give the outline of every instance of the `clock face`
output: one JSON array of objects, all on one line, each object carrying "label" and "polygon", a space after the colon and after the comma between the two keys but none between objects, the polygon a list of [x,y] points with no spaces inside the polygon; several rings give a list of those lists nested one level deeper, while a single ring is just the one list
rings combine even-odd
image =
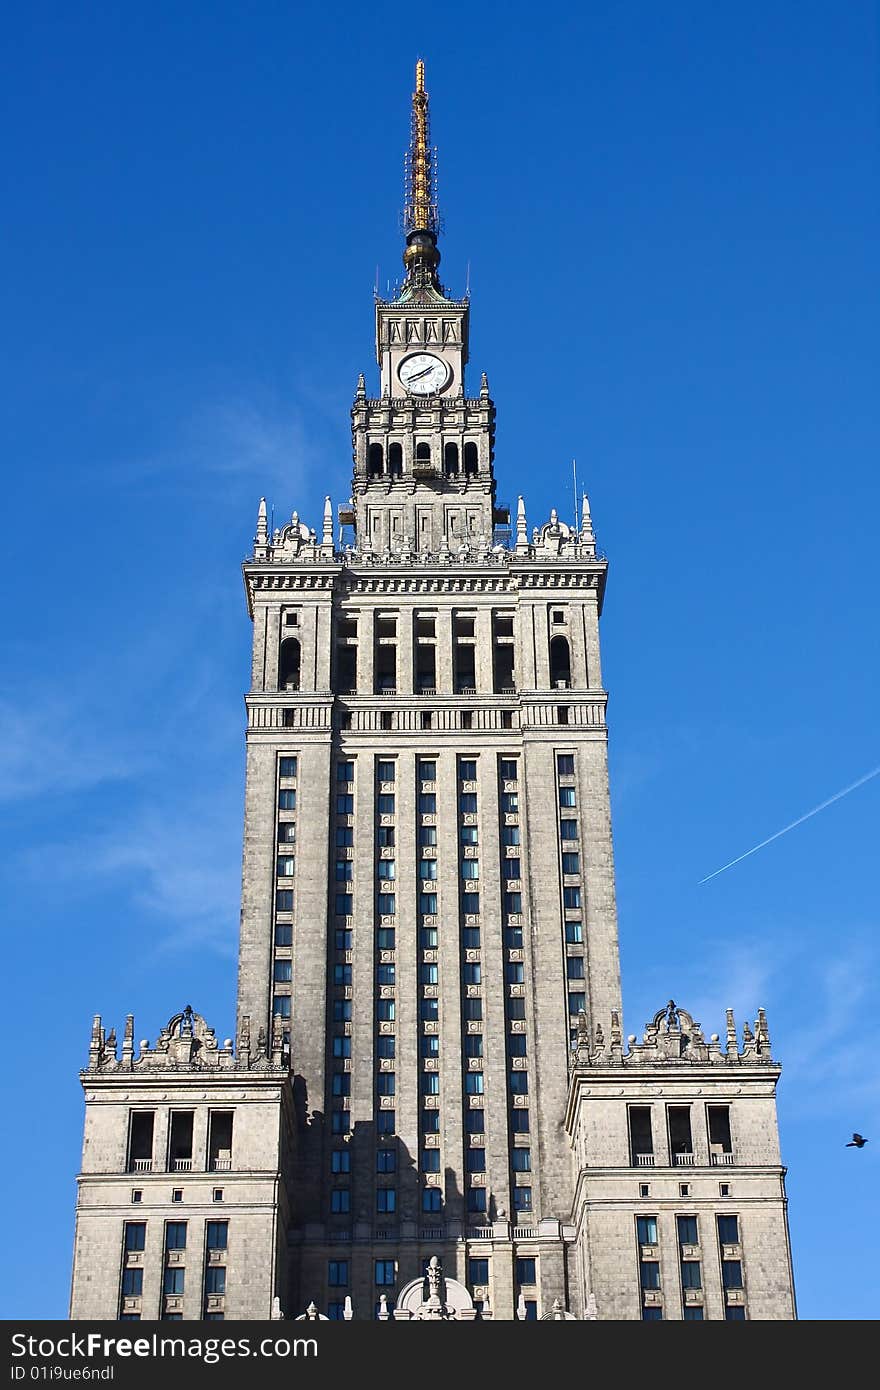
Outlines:
[{"label": "clock face", "polygon": [[430,353],[414,353],[401,361],[398,368],[399,378],[406,390],[413,394],[426,396],[438,394],[447,384],[451,374],[450,366],[440,358]]}]

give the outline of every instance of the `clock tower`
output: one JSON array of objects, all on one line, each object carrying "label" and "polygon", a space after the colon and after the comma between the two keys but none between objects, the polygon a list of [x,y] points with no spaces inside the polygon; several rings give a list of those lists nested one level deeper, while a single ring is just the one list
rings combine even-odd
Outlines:
[{"label": "clock tower", "polygon": [[484,373],[478,397],[469,400],[465,392],[465,368],[468,358],[469,300],[448,298],[439,278],[439,218],[434,194],[433,153],[429,140],[428,96],[424,86],[424,64],[418,62],[412,104],[412,134],[407,160],[405,279],[394,299],[376,301],[376,354],[380,372],[380,397],[369,399],[361,377],[353,406],[354,513],[342,517],[354,523],[359,547],[379,558],[397,553],[426,556],[489,553],[495,524],[510,519],[495,509],[495,482],[493,472],[495,412]]}]

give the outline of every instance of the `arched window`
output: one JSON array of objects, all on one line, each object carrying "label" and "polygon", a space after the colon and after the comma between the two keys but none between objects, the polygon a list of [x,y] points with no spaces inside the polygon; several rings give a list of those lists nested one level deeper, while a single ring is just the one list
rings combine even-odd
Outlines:
[{"label": "arched window", "polygon": [[459,454],[457,442],[447,442],[444,447],[444,471],[446,476],[453,476],[458,474],[459,468]]},{"label": "arched window", "polygon": [[550,646],[550,666],[551,686],[566,688],[570,687],[571,681],[571,669],[569,645],[567,639],[561,636],[556,636],[551,639]]},{"label": "arched window", "polygon": [[291,637],[283,640],[280,647],[279,658],[278,686],[280,690],[298,690],[300,686],[300,670],[301,652],[299,640]]},{"label": "arched window", "polygon": [[416,453],[415,455],[416,461],[430,462],[431,458],[431,450],[429,442],[421,442],[416,445]]},{"label": "arched window", "polygon": [[478,452],[476,442],[469,441],[464,444],[464,471],[466,475],[472,474],[476,474],[478,470]]},{"label": "arched window", "polygon": [[390,477],[400,477],[403,473],[403,453],[401,444],[393,442],[389,444],[388,453],[388,469]]},{"label": "arched window", "polygon": [[368,453],[368,477],[378,477],[382,475],[384,466],[383,455],[383,447],[381,443],[370,443]]}]

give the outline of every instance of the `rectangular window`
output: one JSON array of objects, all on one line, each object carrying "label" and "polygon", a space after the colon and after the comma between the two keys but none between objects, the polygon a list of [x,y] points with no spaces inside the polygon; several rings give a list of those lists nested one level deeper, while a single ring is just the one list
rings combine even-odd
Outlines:
[{"label": "rectangular window", "polygon": [[440,1090],[439,1075],[435,1072],[426,1072],[422,1074],[422,1095],[438,1095]]},{"label": "rectangular window", "polygon": [[463,844],[476,846],[478,843],[478,827],[474,825],[460,826],[459,834],[460,842]]},{"label": "rectangular window", "polygon": [[704,1320],[704,1310],[702,1306],[698,1305],[686,1305],[683,1310],[683,1320],[688,1321],[700,1321]]},{"label": "rectangular window", "polygon": [[337,765],[337,781],[341,783],[348,783],[354,781],[354,761],[340,761]]},{"label": "rectangular window", "polygon": [[283,912],[288,912],[293,910],[294,902],[294,897],[293,890],[289,889],[284,889],[276,891],[276,910]]},{"label": "rectangular window", "polygon": [[389,1214],[396,1211],[396,1189],[392,1187],[379,1187],[376,1192],[376,1209],[378,1214]]},{"label": "rectangular window", "polygon": [[294,875],[295,869],[295,858],[289,855],[277,856],[276,867],[276,872],[279,877],[290,877]]},{"label": "rectangular window", "polygon": [[676,1219],[678,1240],[680,1245],[696,1245],[698,1241],[698,1229],[696,1216],[683,1216],[679,1215]]},{"label": "rectangular window", "polygon": [[347,826],[337,826],[335,833],[335,843],[337,847],[353,847],[353,827]]},{"label": "rectangular window", "polygon": [[435,998],[425,998],[420,1001],[419,1010],[419,1015],[422,1020],[435,1021],[439,1018],[439,1001]]},{"label": "rectangular window", "polygon": [[707,1110],[710,1150],[711,1154],[726,1153],[732,1153],[732,1145],[730,1123],[730,1106],[708,1105]]},{"label": "rectangular window", "polygon": [[523,931],[522,927],[516,926],[514,927],[506,927],[504,930],[504,943],[507,948],[519,949],[523,947]]},{"label": "rectangular window", "polygon": [[518,765],[516,760],[508,760],[502,759],[500,762],[500,775],[503,780],[517,780],[518,773],[517,769]]},{"label": "rectangular window", "polygon": [[500,803],[502,812],[506,814],[512,814],[517,813],[519,809],[518,800],[518,793],[514,791],[510,791],[501,793]]},{"label": "rectangular window", "polygon": [[333,966],[333,981],[336,986],[346,986],[352,984],[352,967],[350,963],[340,963]]},{"label": "rectangular window", "polygon": [[463,979],[465,984],[472,984],[476,985],[481,983],[481,966],[479,962],[465,962],[463,966]]},{"label": "rectangular window", "polygon": [[436,794],[421,792],[418,798],[418,809],[420,814],[436,814]]},{"label": "rectangular window", "polygon": [[395,1133],[395,1113],[393,1109],[383,1109],[378,1112],[376,1116],[376,1133],[382,1135],[391,1135]]},{"label": "rectangular window", "polygon": [[579,854],[574,852],[564,852],[562,855],[562,870],[564,874],[575,875],[580,874]]},{"label": "rectangular window", "polygon": [[477,776],[477,765],[475,760],[463,760],[459,761],[459,776],[461,781],[475,781]]},{"label": "rectangular window", "polygon": [[576,805],[576,792],[574,787],[559,787],[559,803],[561,808],[574,808]]},{"label": "rectangular window", "polygon": [[582,922],[565,922],[565,938],[567,944],[581,944],[583,940],[582,929]]},{"label": "rectangular window", "polygon": [[389,859],[380,859],[377,867],[378,877],[380,881],[390,881],[396,879],[396,861]]},{"label": "rectangular window", "polygon": [[353,877],[353,864],[351,860],[335,860],[335,878],[337,882],[351,881]]},{"label": "rectangular window", "polygon": [[581,891],[580,887],[564,887],[563,892],[564,907],[567,909],[580,909],[582,905],[581,898]]},{"label": "rectangular window", "polygon": [[273,995],[273,1016],[278,1018],[287,1019],[291,1017],[291,999],[289,995]]},{"label": "rectangular window", "polygon": [[480,1133],[484,1133],[485,1125],[485,1117],[483,1109],[468,1109],[466,1112],[466,1129],[469,1134]]},{"label": "rectangular window", "polygon": [[461,793],[459,797],[459,809],[462,814],[472,814],[476,813],[478,808],[477,801],[477,794],[472,792]]},{"label": "rectangular window", "polygon": [[374,1263],[374,1275],[376,1285],[386,1287],[391,1286],[395,1283],[396,1273],[395,1262],[390,1260],[376,1260]]},{"label": "rectangular window", "polygon": [[296,823],[292,821],[280,822],[278,828],[278,838],[279,842],[292,843],[296,842]]},{"label": "rectangular window", "polygon": [[479,1033],[468,1033],[465,1038],[465,1052],[467,1057],[479,1058],[483,1056],[483,1035]]},{"label": "rectangular window", "polygon": [[296,810],[296,798],[297,794],[295,789],[287,788],[279,791],[278,803],[279,809],[286,810]]},{"label": "rectangular window", "polygon": [[637,1238],[639,1245],[655,1246],[658,1242],[658,1225],[656,1216],[639,1216],[636,1221],[637,1227]]},{"label": "rectangular window", "polygon": [[351,950],[353,946],[353,932],[349,929],[335,929],[334,934],[334,948],[338,951],[344,951]]},{"label": "rectangular window", "polygon": [[419,864],[419,876],[422,881],[433,881],[437,879],[438,870],[437,861],[434,859],[422,859]]},{"label": "rectangular window", "polygon": [[471,1173],[476,1172],[484,1172],[486,1169],[486,1161],[485,1150],[482,1148],[470,1148],[467,1152],[467,1171]]},{"label": "rectangular window", "polygon": [[419,912],[424,915],[432,915],[437,913],[437,895],[435,892],[419,893]]},{"label": "rectangular window", "polygon": [[423,1035],[421,1042],[421,1056],[434,1057],[439,1055],[440,1047],[439,1035],[434,1034]]},{"label": "rectangular window", "polygon": [[662,1308],[658,1306],[645,1306],[642,1310],[642,1321],[658,1321],[663,1320],[663,1315]]},{"label": "rectangular window", "polygon": [[438,965],[435,963],[427,963],[423,962],[420,966],[419,975],[420,983],[425,984],[437,984],[439,979]]},{"label": "rectangular window", "polygon": [[467,859],[462,861],[461,866],[461,877],[465,880],[475,880],[479,878],[479,861],[475,859]]},{"label": "rectangular window", "polygon": [[578,836],[578,832],[577,821],[572,819],[563,819],[560,823],[560,836],[561,840],[566,841],[577,840]]},{"label": "rectangular window", "polygon": [[292,945],[292,933],[293,929],[291,923],[277,923],[275,930],[275,946],[288,946]]},{"label": "rectangular window", "polygon": [[351,1021],[352,1013],[352,1000],[333,1000],[333,1020],[337,1022],[342,1022]]},{"label": "rectangular window", "polygon": [[433,1187],[423,1189],[422,1196],[422,1211],[433,1213],[439,1212],[442,1208],[442,1197],[440,1189]]},{"label": "rectangular window", "polygon": [[379,1148],[376,1153],[376,1171],[379,1173],[392,1173],[396,1171],[397,1167],[397,1153],[395,1149],[391,1148]]},{"label": "rectangular window", "polygon": [[651,1106],[628,1106],[628,1114],[631,1162],[633,1166],[639,1166],[639,1157],[653,1155],[653,1147],[651,1113]]},{"label": "rectangular window", "polygon": [[348,1071],[343,1073],[335,1073],[332,1078],[332,1094],[335,1096],[345,1096],[350,1095],[351,1085],[351,1075]]},{"label": "rectangular window", "polygon": [[208,1266],[205,1271],[205,1292],[209,1295],[223,1295],[226,1291],[226,1268],[222,1266]]},{"label": "rectangular window", "polygon": [[392,927],[379,927],[376,932],[376,944],[378,949],[383,950],[393,950],[395,947],[395,929]]},{"label": "rectangular window", "polygon": [[513,1190],[513,1205],[515,1210],[520,1211],[528,1211],[532,1209],[532,1187],[527,1187],[516,1186]]},{"label": "rectangular window", "polygon": [[725,1214],[717,1216],[718,1238],[721,1244],[739,1244],[738,1216]]},{"label": "rectangular window", "polygon": [[297,775],[297,757],[281,757],[279,761],[279,774],[281,778],[294,777]]},{"label": "rectangular window", "polygon": [[350,1112],[345,1110],[339,1110],[331,1112],[331,1132],[334,1134],[345,1134],[349,1132],[350,1124]]},{"label": "rectangular window", "polygon": [[377,1039],[377,1055],[381,1058],[391,1059],[395,1057],[396,1047],[394,1035],[382,1034]]},{"label": "rectangular window", "polygon": [[658,1290],[660,1287],[660,1267],[658,1262],[654,1261],[642,1261],[640,1265],[640,1280],[641,1288],[645,1290]]},{"label": "rectangular window", "polygon": [[331,1160],[330,1165],[331,1173],[350,1173],[350,1162],[351,1156],[349,1150],[345,1149],[336,1149],[331,1152]]},{"label": "rectangular window", "polygon": [[378,826],[376,832],[376,839],[377,845],[381,848],[395,847],[395,827],[391,825],[389,826]]},{"label": "rectangular window", "polygon": [[567,977],[570,979],[584,979],[584,960],[582,956],[569,956],[566,961],[567,971]]},{"label": "rectangular window", "polygon": [[354,810],[354,798],[352,794],[346,794],[338,793],[336,799],[336,808],[337,814],[352,815]]},{"label": "rectangular window", "polygon": [[508,961],[505,965],[505,979],[507,983],[524,983],[524,963],[521,961]]},{"label": "rectangular window", "polygon": [[489,1281],[489,1260],[485,1258],[471,1258],[468,1262],[468,1279],[471,1285],[486,1285]]},{"label": "rectangular window", "polygon": [[466,949],[479,949],[481,944],[480,931],[479,927],[468,927],[462,929],[462,946]]},{"label": "rectangular window", "polygon": [[481,1072],[469,1072],[465,1073],[465,1089],[467,1094],[483,1094],[484,1090],[484,1074]]},{"label": "rectangular window", "polygon": [[523,1070],[513,1070],[508,1073],[508,1080],[509,1088],[512,1094],[527,1094],[529,1089],[528,1084],[528,1073]]},{"label": "rectangular window", "polygon": [[514,1148],[512,1152],[512,1168],[514,1172],[527,1172],[531,1171],[531,1157],[529,1148]]},{"label": "rectangular window", "polygon": [[724,1289],[743,1289],[742,1263],[737,1260],[722,1260],[721,1264],[722,1272],[722,1285]]},{"label": "rectangular window", "polygon": [[511,998],[507,1001],[508,1005],[508,1018],[511,1020],[525,1020],[526,1015],[525,1010],[525,1000],[520,997],[515,998]]},{"label": "rectangular window", "polygon": [[419,845],[423,847],[431,847],[437,845],[437,828],[433,825],[423,825],[419,827],[418,838]]},{"label": "rectangular window", "polygon": [[396,980],[396,966],[392,963],[382,963],[377,966],[376,973],[377,983],[380,985],[394,985]]},{"label": "rectangular window", "polygon": [[381,1096],[391,1096],[395,1095],[396,1089],[396,1074],[393,1072],[379,1072],[377,1076],[377,1093]]},{"label": "rectangular window", "polygon": [[273,975],[275,982],[289,983],[292,979],[292,962],[289,960],[277,960],[274,962]]},{"label": "rectangular window", "polygon": [[527,1055],[527,1041],[525,1033],[518,1033],[509,1035],[508,1042],[509,1055],[519,1057],[523,1057]]},{"label": "rectangular window", "polygon": [[436,761],[423,760],[419,762],[419,777],[422,782],[432,782],[436,781]]},{"label": "rectangular window", "polygon": [[165,1269],[163,1283],[163,1292],[167,1295],[180,1295],[184,1293],[185,1269],[181,1266],[173,1266]]},{"label": "rectangular window", "polygon": [[569,992],[568,997],[568,1004],[569,1014],[573,1016],[585,1010],[585,992]]},{"label": "rectangular window", "polygon": [[537,1283],[536,1274],[536,1262],[535,1258],[521,1258],[516,1260],[516,1286],[529,1285],[534,1285]]},{"label": "rectangular window", "polygon": [[392,761],[380,761],[377,765],[377,777],[380,782],[394,782],[396,774],[396,764]]},{"label": "rectangular window", "polygon": [[520,891],[513,891],[504,893],[504,909],[506,914],[517,914],[522,912],[522,896]]},{"label": "rectangular window", "polygon": [[331,1191],[331,1212],[335,1214],[346,1214],[350,1212],[350,1189],[346,1188],[336,1188]]},{"label": "rectangular window", "polygon": [[485,1212],[487,1207],[486,1190],[484,1187],[472,1187],[468,1189],[467,1198],[467,1210],[470,1212]]},{"label": "rectangular window", "polygon": [[419,944],[421,949],[435,949],[438,945],[438,931],[436,927],[422,927],[419,931]]},{"label": "rectangular window", "polygon": [[482,999],[478,997],[464,999],[464,1018],[471,1021],[482,1020],[483,1014]]},{"label": "rectangular window", "polygon": [[511,1114],[511,1131],[514,1133],[528,1133],[530,1130],[529,1110],[525,1108],[515,1108]]},{"label": "rectangular window", "polygon": [[521,862],[519,858],[507,858],[502,861],[503,878],[507,880],[519,880],[521,876]]},{"label": "rectangular window", "polygon": [[125,1297],[140,1297],[142,1294],[143,1276],[143,1268],[127,1268],[123,1270],[122,1287],[122,1295]]},{"label": "rectangular window", "polygon": [[440,1129],[440,1115],[438,1110],[422,1110],[421,1120],[423,1133],[439,1133]]},{"label": "rectangular window", "polygon": [[421,1168],[423,1172],[435,1173],[440,1171],[440,1153],[438,1149],[426,1149],[422,1151],[421,1160]]},{"label": "rectangular window", "polygon": [[699,1261],[691,1260],[681,1260],[681,1281],[683,1289],[699,1289],[702,1287],[701,1280],[701,1267]]},{"label": "rectangular window", "polygon": [[517,846],[521,844],[520,833],[520,827],[517,825],[504,825],[502,828],[502,843],[506,846]]},{"label": "rectangular window", "polygon": [[478,914],[480,910],[480,896],[478,892],[463,892],[461,896],[461,908],[464,913],[469,914]]},{"label": "rectangular window", "polygon": [[670,1150],[674,1161],[676,1156],[680,1154],[691,1154],[693,1150],[691,1133],[690,1106],[667,1106],[667,1116]]},{"label": "rectangular window", "polygon": [[725,1314],[725,1320],[746,1320],[746,1312],[743,1306],[731,1305],[726,1307]]},{"label": "rectangular window", "polygon": [[328,1264],[328,1285],[334,1287],[347,1286],[349,1282],[349,1261],[330,1261]]},{"label": "rectangular window", "polygon": [[560,775],[573,775],[575,770],[574,761],[574,756],[571,754],[559,754],[557,760],[557,770]]},{"label": "rectangular window", "polygon": [[377,799],[377,807],[379,814],[386,814],[391,815],[395,814],[395,794],[380,794]]}]

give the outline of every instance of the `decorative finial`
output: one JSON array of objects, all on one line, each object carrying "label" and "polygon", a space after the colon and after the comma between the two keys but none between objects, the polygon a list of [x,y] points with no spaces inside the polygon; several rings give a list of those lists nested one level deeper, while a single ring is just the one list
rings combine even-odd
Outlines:
[{"label": "decorative finial", "polygon": [[517,501],[516,532],[515,549],[517,553],[528,553],[528,535],[526,513],[524,499],[521,494]]},{"label": "decorative finial", "polygon": [[361,400],[366,398],[366,392],[365,377],[363,373],[359,373],[357,382],[356,399]]},{"label": "decorative finial", "polygon": [[589,501],[587,494],[583,492],[582,503],[581,532],[580,537],[581,543],[591,548],[595,549],[595,535],[593,529]]},{"label": "decorative finial", "polygon": [[489,399],[489,387],[487,374],[484,370],[481,374],[480,398],[485,400]]},{"label": "decorative finial", "polygon": [[440,259],[436,244],[440,223],[436,199],[435,152],[430,144],[429,99],[425,86],[423,59],[416,63],[415,90],[412,95],[411,133],[406,163],[406,185],[403,221],[408,241],[403,257],[408,276],[420,266],[425,267],[429,281],[436,284],[436,269]]},{"label": "decorative finial", "polygon": [[331,500],[328,494],[325,498],[324,503],[322,533],[322,549],[332,552],[333,546],[333,518]]},{"label": "decorative finial", "polygon": [[265,497],[262,497],[259,502],[256,534],[255,541],[255,545],[266,545],[268,541],[267,508]]}]

